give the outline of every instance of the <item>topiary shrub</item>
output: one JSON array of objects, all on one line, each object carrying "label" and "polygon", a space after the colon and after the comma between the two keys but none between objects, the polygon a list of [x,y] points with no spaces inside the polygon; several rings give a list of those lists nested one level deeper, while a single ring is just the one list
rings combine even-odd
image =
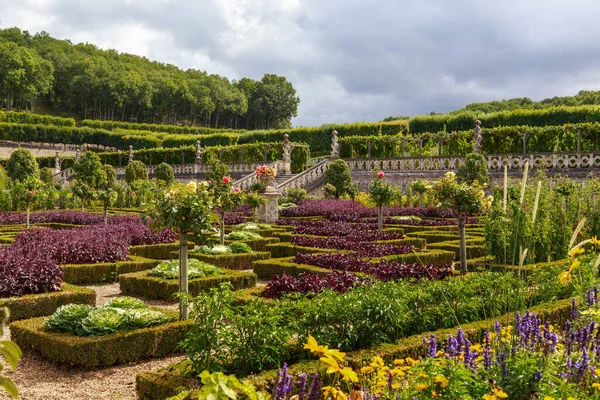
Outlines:
[{"label": "topiary shrub", "polygon": [[39,178],[39,169],[35,158],[29,150],[21,148],[12,151],[6,165],[6,171],[9,177],[14,181],[23,181],[30,177]]},{"label": "topiary shrub", "polygon": [[459,183],[465,182],[469,185],[476,181],[481,184],[487,184],[489,180],[489,176],[487,162],[484,156],[478,153],[471,153],[466,156],[463,164],[458,168],[456,176]]},{"label": "topiary shrub", "polygon": [[154,176],[157,180],[162,181],[167,185],[170,185],[175,181],[173,168],[167,163],[163,162],[156,167],[155,171]]},{"label": "topiary shrub", "polygon": [[325,174],[325,185],[331,185],[335,190],[332,194],[336,199],[346,194],[352,182],[351,172],[349,166],[346,161],[339,159],[328,164]]},{"label": "topiary shrub", "polygon": [[134,160],[126,166],[125,171],[125,181],[130,184],[138,180],[144,180],[148,179],[148,172],[145,164],[138,160]]},{"label": "topiary shrub", "polygon": [[47,167],[45,167],[40,170],[40,179],[43,183],[48,185],[54,183],[54,175],[53,170]]}]

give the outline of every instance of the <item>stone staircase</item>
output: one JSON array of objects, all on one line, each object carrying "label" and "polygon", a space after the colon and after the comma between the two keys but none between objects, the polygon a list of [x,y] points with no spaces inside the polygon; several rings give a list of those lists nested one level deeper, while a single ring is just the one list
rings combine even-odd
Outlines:
[{"label": "stone staircase", "polygon": [[279,187],[279,185],[297,176],[299,174],[295,174],[290,173],[286,174],[276,175],[273,187]]}]

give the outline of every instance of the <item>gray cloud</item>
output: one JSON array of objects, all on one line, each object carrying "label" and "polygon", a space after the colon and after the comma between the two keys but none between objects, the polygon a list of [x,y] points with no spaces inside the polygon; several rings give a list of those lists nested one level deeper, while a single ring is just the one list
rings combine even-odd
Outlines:
[{"label": "gray cloud", "polygon": [[576,0],[569,2],[554,0],[503,1],[445,0],[398,1],[393,0],[107,0],[100,2],[82,2],[78,0],[0,0],[1,27],[16,26],[33,31],[46,30],[54,36],[92,43],[142,55],[185,68],[199,68],[234,79],[248,76],[257,79],[267,72],[284,75],[293,82],[302,100],[295,125],[316,125],[329,122],[376,121],[390,115],[407,115],[459,108],[470,102],[527,96],[536,99],[550,96],[573,94],[582,89],[600,88],[600,44],[596,39],[600,33],[600,3],[594,0]]}]

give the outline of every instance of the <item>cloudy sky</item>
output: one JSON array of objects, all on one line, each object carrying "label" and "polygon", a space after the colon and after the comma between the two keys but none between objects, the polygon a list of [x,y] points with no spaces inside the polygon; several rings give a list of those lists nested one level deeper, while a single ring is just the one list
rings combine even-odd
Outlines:
[{"label": "cloudy sky", "polygon": [[44,30],[57,37],[141,55],[185,68],[195,68],[237,79],[246,76],[259,80],[265,72],[284,75],[294,84],[302,101],[293,125],[318,125],[331,122],[377,121],[391,115],[411,115],[433,111],[443,112],[462,107],[471,102],[526,96],[538,100],[556,95],[572,95],[582,89],[600,89],[600,1],[594,0],[215,0],[0,0],[0,27],[18,26],[33,33]]}]

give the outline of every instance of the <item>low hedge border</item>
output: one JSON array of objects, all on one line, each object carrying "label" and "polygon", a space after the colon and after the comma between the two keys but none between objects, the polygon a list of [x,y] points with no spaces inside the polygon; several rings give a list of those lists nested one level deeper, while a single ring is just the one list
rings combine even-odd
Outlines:
[{"label": "low hedge border", "polygon": [[245,240],[225,240],[225,245],[229,245],[233,243],[244,243],[248,244],[253,251],[260,252],[268,251],[267,249],[267,245],[279,243],[279,239],[275,237],[262,237],[264,238]]},{"label": "low hedge border", "polygon": [[[173,257],[173,252],[178,252],[179,250],[179,243],[168,243],[166,244],[143,245],[133,246],[130,247],[130,254],[132,255],[155,260],[163,260],[175,258],[179,259],[178,253],[176,257]],[[189,242],[188,247],[189,251],[194,248],[194,244]]]},{"label": "low hedge border", "polygon": [[118,275],[132,272],[136,272],[153,268],[159,264],[160,260],[152,260],[137,256],[130,256],[129,260],[110,263],[84,264],[76,264],[64,265],[58,266],[65,272],[64,281],[68,283],[77,284],[90,284],[112,282],[118,280]]},{"label": "low hedge border", "polygon": [[[187,359],[156,370],[143,372],[136,376],[136,390],[140,400],[158,400],[173,396],[185,390],[191,390],[193,399],[194,390],[200,387],[198,380],[191,377],[191,362]],[[451,328],[443,329],[431,332],[426,332],[401,339],[392,344],[381,344],[369,349],[360,350],[346,353],[348,364],[356,369],[362,367],[364,362],[370,362],[373,356],[378,355],[382,357],[388,365],[395,359],[410,357],[417,359],[426,355],[428,346],[423,344],[423,338],[434,334],[439,343],[444,344],[449,334],[455,335],[459,326]],[[571,310],[571,299],[565,299],[542,304],[528,308],[532,312],[536,312],[542,321],[549,321],[556,326],[561,326],[569,317]],[[511,312],[496,318],[460,325],[467,337],[473,342],[481,342],[484,332],[492,329],[496,320],[500,321],[505,324],[514,321],[515,312]],[[295,375],[300,372],[311,373],[323,370],[322,363],[317,360],[306,360],[288,367],[289,374]],[[258,388],[265,390],[273,383],[277,376],[277,370],[270,370],[247,378]]]},{"label": "low hedge border", "polygon": [[535,263],[527,264],[521,267],[517,265],[508,265],[495,263],[491,257],[480,257],[468,261],[469,266],[474,266],[476,270],[481,271],[513,272],[516,273],[529,273],[536,269],[558,266],[567,266],[571,264],[572,260],[568,259],[563,259],[549,262]]},{"label": "low hedge border", "polygon": [[269,229],[247,230],[239,230],[235,229],[235,226],[226,226],[225,229],[225,233],[230,233],[233,231],[252,232],[256,233],[264,237],[274,237],[274,234],[277,233],[285,232],[285,228],[284,230],[283,227],[274,227],[273,229]]},{"label": "low hedge border", "polygon": [[[452,225],[430,226],[408,225],[403,225],[400,220],[398,224],[386,224],[387,227],[402,228],[407,235],[413,232],[436,231],[454,231],[458,232],[458,225]],[[476,224],[468,224],[465,226],[465,230],[469,230],[475,228],[481,228]]]},{"label": "low hedge border", "polygon": [[[143,297],[148,299],[173,301],[175,293],[179,293],[179,283],[178,279],[166,279],[152,276],[148,276],[146,271],[124,274],[119,277],[119,283],[121,291],[124,295],[130,295]],[[234,289],[237,290],[256,287],[257,277],[254,273],[229,270],[223,270],[224,275],[213,276],[202,278],[190,279],[188,283],[190,295],[195,296],[212,288],[217,287],[222,283],[227,282],[231,283]]]},{"label": "low hedge border", "polygon": [[279,243],[267,245],[267,251],[271,252],[271,257],[275,258],[288,257],[295,257],[296,254],[303,253],[309,254],[320,253],[327,253],[338,252],[334,249],[327,249],[308,247],[302,246],[298,246],[291,243],[283,242],[284,243]]},{"label": "low hedge border", "polygon": [[377,244],[382,244],[399,246],[412,245],[420,249],[425,248],[427,242],[425,239],[414,237],[410,237],[406,237],[402,239],[385,240],[377,241],[373,242]]},{"label": "low hedge border", "polygon": [[[82,337],[65,333],[53,332],[46,330],[44,324],[47,317],[40,317],[16,322],[11,325],[11,339],[17,343],[24,352],[37,354],[42,358],[56,364],[61,364],[84,369],[93,369],[155,357],[159,357],[181,352],[179,344],[193,325],[192,320],[171,322],[152,327],[119,332],[97,337]],[[177,313],[160,309],[166,314],[177,317]]]},{"label": "low hedge border", "polygon": [[408,264],[428,264],[439,265],[452,264],[455,256],[454,252],[443,250],[427,248],[418,252],[404,254],[392,255],[381,257],[378,259],[386,259]]},{"label": "low hedge border", "polygon": [[275,232],[273,233],[273,237],[277,238],[281,241],[279,242],[291,242],[291,238],[296,235],[295,234],[291,232],[285,231],[278,231],[280,232]]},{"label": "low hedge border", "polygon": [[273,258],[266,260],[257,261],[253,263],[253,270],[259,279],[267,280],[268,279],[275,275],[281,275],[285,274],[290,275],[297,276],[302,273],[309,272],[323,274],[331,273],[331,270],[306,264],[299,264],[290,262],[291,257],[287,257],[277,258]]},{"label": "low hedge border", "polygon": [[68,304],[88,304],[94,306],[96,303],[96,293],[94,290],[63,283],[60,291],[37,294],[31,294],[18,297],[0,298],[0,308],[5,307],[9,308],[11,315],[11,321],[14,321],[31,318],[50,315],[54,313],[58,307]]},{"label": "low hedge border", "polygon": [[271,253],[267,252],[255,252],[243,254],[228,254],[220,255],[204,254],[191,252],[187,254],[189,258],[193,258],[216,266],[220,268],[232,270],[247,270],[251,269],[254,261],[268,259],[271,257]]},{"label": "low hedge border", "polygon": [[14,240],[14,236],[10,235],[2,235],[4,236],[0,236],[0,244],[12,244]]},{"label": "low hedge border", "polygon": [[[466,246],[467,258],[476,258],[484,256],[486,252],[485,251],[484,239],[477,239],[471,238],[466,240]],[[454,240],[450,241],[433,243],[427,246],[428,249],[436,250],[440,250],[453,251],[456,259],[460,259],[460,240]]]}]

